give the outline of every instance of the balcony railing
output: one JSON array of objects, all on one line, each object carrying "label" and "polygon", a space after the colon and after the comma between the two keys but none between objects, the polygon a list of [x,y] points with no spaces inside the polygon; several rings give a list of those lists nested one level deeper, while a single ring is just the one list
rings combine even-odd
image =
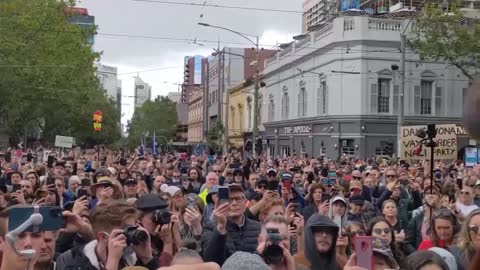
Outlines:
[{"label": "balcony railing", "polygon": [[379,19],[375,19],[369,18],[368,21],[368,27],[369,29],[385,31],[398,31],[398,32],[402,30],[402,21],[396,21]]}]

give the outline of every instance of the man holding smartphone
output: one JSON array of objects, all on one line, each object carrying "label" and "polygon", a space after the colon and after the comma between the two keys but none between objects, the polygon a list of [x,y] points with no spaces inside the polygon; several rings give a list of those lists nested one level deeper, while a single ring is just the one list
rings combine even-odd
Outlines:
[{"label": "man holding smartphone", "polygon": [[228,257],[237,251],[253,252],[256,250],[258,242],[257,238],[260,233],[261,227],[259,222],[247,218],[245,214],[246,206],[246,197],[245,192],[240,185],[232,184],[228,186],[228,193],[229,197],[227,202],[220,203],[221,199],[219,193],[219,199],[215,206],[213,213],[213,223],[207,223],[203,230],[202,239],[203,253],[205,261],[212,261],[222,265]]}]

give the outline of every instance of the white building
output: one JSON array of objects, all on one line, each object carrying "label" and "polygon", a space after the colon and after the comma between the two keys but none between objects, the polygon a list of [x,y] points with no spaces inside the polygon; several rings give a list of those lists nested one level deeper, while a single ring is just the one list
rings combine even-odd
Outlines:
[{"label": "white building", "polygon": [[171,101],[176,103],[180,103],[181,97],[181,93],[179,92],[169,92],[167,96]]},{"label": "white building", "polygon": [[316,26],[323,25],[335,17],[338,9],[337,1],[333,0],[303,0],[303,5],[302,28],[302,32],[306,33],[313,30]]},{"label": "white building", "polygon": [[121,82],[117,77],[118,70],[116,67],[104,65],[99,65],[97,68],[97,75],[100,81],[108,96],[114,100],[117,101],[118,96],[118,86],[119,88],[119,85],[121,90]]},{"label": "white building", "polygon": [[144,102],[151,99],[151,86],[147,83],[143,81],[140,77],[135,77],[135,92],[134,99],[135,97],[134,105],[135,103],[135,108],[140,107],[142,106]]},{"label": "white building", "polygon": [[[326,155],[331,158],[343,155],[365,156],[384,153],[387,145],[397,145],[397,116],[399,100],[399,76],[392,69],[392,65],[399,65],[400,57],[400,33],[407,21],[358,16],[337,18],[320,30],[307,34],[305,38],[294,42],[288,47],[266,61],[267,66],[264,72],[266,86],[263,90],[262,122],[265,128],[264,138],[267,139],[271,156],[304,152],[314,156]],[[407,50],[406,55],[404,125],[436,123],[460,123],[463,104],[463,95],[469,84],[467,78],[455,67],[442,63],[421,61],[413,51]],[[467,138],[459,138],[459,148],[467,142]]]}]

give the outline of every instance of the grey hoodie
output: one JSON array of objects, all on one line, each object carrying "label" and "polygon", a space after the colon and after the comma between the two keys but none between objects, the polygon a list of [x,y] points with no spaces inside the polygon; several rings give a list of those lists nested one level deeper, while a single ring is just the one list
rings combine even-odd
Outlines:
[{"label": "grey hoodie", "polygon": [[[336,261],[336,243],[338,236],[339,227],[328,217],[322,215],[318,213],[314,213],[308,220],[305,226],[305,256],[309,261],[311,265],[311,270],[322,270],[326,269],[331,270],[338,270],[339,268]],[[330,228],[334,232],[331,249],[325,254],[320,254],[317,250],[314,235],[312,229],[315,227],[321,227]]]}]

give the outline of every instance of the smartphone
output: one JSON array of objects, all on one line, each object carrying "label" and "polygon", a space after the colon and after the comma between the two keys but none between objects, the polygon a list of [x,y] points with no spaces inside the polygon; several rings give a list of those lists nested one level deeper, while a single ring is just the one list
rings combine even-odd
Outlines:
[{"label": "smartphone", "polygon": [[21,185],[19,184],[13,184],[12,187],[12,193],[13,193],[17,191],[21,190]]},{"label": "smartphone", "polygon": [[456,181],[457,185],[460,190],[463,189],[463,179],[461,178],[457,178]]},{"label": "smartphone", "polygon": [[220,187],[218,190],[218,196],[220,204],[228,203],[229,201],[229,188],[227,187]]},{"label": "smartphone", "polygon": [[54,185],[55,183],[55,178],[51,177],[48,177],[46,180],[46,184],[47,186]]},{"label": "smartphone", "polygon": [[329,172],[328,175],[328,177],[337,177],[337,176],[336,172]]},{"label": "smartphone", "polygon": [[369,236],[356,236],[354,239],[354,247],[357,258],[357,266],[370,270],[373,270],[373,237]]},{"label": "smartphone", "polygon": [[240,168],[240,164],[238,163],[233,163],[229,165],[229,168],[232,169],[236,169]]},{"label": "smartphone", "polygon": [[8,151],[4,154],[4,158],[7,163],[11,162],[11,153],[12,152]]},{"label": "smartphone", "polygon": [[329,201],[331,199],[331,195],[328,193],[324,193],[323,192],[321,202],[324,203],[322,202]]},{"label": "smartphone", "polygon": [[49,155],[47,161],[47,166],[48,168],[52,168],[53,166],[54,160],[54,156]]},{"label": "smartphone", "polygon": [[331,186],[335,185],[335,179],[327,178],[323,178],[321,181],[322,185],[325,186]]},{"label": "smartphone", "polygon": [[287,190],[291,190],[291,186],[292,184],[290,180],[286,180],[288,181],[284,181],[283,183],[285,187]]},{"label": "smartphone", "polygon": [[267,184],[267,189],[273,191],[278,191],[279,183],[278,181],[268,181]]},{"label": "smartphone", "polygon": [[[43,220],[42,224],[38,226],[38,231],[56,231],[64,227],[64,221],[62,213],[62,209],[59,207],[41,206],[39,208],[39,212],[42,216]],[[8,230],[13,231],[26,221],[34,212],[34,207],[28,206],[26,207],[20,207],[10,208],[8,211]],[[25,231],[32,232],[33,230],[32,225]]]},{"label": "smartphone", "polygon": [[127,160],[126,159],[122,157],[119,162],[120,165],[125,167],[126,165],[127,167]]},{"label": "smartphone", "polygon": [[72,165],[72,175],[77,175],[77,170],[78,166],[77,162],[74,162]]},{"label": "smartphone", "polygon": [[[341,229],[342,227],[342,217],[338,215],[335,215],[333,218],[333,222]],[[339,230],[340,233],[342,231],[340,230]]]},{"label": "smartphone", "polygon": [[407,179],[400,179],[400,184],[403,186],[407,186],[409,184],[409,180]]},{"label": "smartphone", "polygon": [[81,180],[81,186],[85,187],[89,187],[91,184],[91,180],[87,178],[85,178]]},{"label": "smartphone", "polygon": [[79,189],[77,192],[77,198],[81,198],[83,196],[88,196],[88,191],[85,189]]}]

